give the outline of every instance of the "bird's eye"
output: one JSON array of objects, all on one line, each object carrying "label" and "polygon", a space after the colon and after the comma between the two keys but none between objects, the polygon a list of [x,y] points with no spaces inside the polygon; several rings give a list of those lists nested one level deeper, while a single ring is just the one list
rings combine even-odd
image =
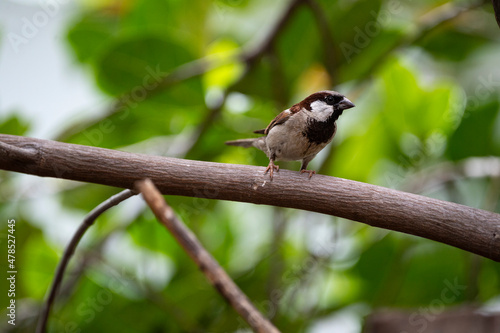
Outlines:
[{"label": "bird's eye", "polygon": [[344,96],[336,95],[329,95],[325,97],[325,100],[327,104],[332,105],[336,104],[342,101],[343,97]]}]

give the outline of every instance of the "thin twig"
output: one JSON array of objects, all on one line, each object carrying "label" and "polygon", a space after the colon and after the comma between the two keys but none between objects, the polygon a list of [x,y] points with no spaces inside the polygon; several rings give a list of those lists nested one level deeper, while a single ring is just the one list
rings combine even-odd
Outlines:
[{"label": "thin twig", "polygon": [[59,288],[58,295],[58,301],[63,302],[72,295],[73,291],[76,287],[82,276],[86,271],[87,267],[91,265],[95,260],[100,260],[102,255],[101,252],[111,237],[113,235],[118,232],[126,230],[129,225],[128,223],[117,228],[115,228],[92,245],[91,250],[81,253],[81,258],[78,263],[75,264],[75,269],[71,273],[71,275],[66,277],[66,282],[62,284]]},{"label": "thin twig", "polygon": [[[356,90],[360,88],[380,66],[384,64],[384,60],[393,52],[399,48],[417,43],[425,38],[437,29],[456,19],[468,11],[476,9],[484,5],[487,2],[484,0],[479,0],[464,7],[452,6],[449,2],[432,10],[419,19],[420,23],[419,28],[414,34],[405,35],[396,41],[381,54],[376,61],[372,61],[371,65],[361,74],[358,76],[362,79],[358,81]],[[319,173],[326,173],[333,163],[335,149],[336,149],[335,145],[330,145],[329,151],[320,168],[319,169]],[[444,6],[446,10],[443,10]]]},{"label": "thin twig", "polygon": [[156,188],[151,180],[148,179],[136,182],[135,186],[151,209],[157,218],[170,232],[187,253],[195,262],[211,283],[217,290],[252,328],[256,332],[268,333],[267,332],[275,333],[279,332],[255,307],[242,291],[238,287],[218,263],[202,245],[196,237],[176,216],[173,211],[167,204],[160,193]]},{"label": "thin twig", "polygon": [[322,46],[324,50],[324,57],[325,55],[324,63],[330,77],[331,82],[334,87],[338,81],[338,68],[339,64],[338,57],[338,50],[336,46],[335,40],[331,31],[329,21],[325,14],[326,12],[316,0],[305,0],[306,5],[309,7],[313,15],[315,16],[318,27],[319,32],[322,38]]},{"label": "thin twig", "polygon": [[[206,115],[198,125],[189,140],[186,144],[183,156],[189,157],[192,152],[197,150],[198,146],[201,142],[200,138],[204,136],[207,131],[218,117],[222,110],[227,97],[230,92],[234,86],[233,84],[232,86],[227,88],[219,98],[219,99],[213,106],[209,108]],[[239,82],[244,76],[243,74],[238,81]]]},{"label": "thin twig", "polygon": [[386,62],[382,61],[392,52],[402,47],[417,43],[421,41],[433,32],[441,27],[458,18],[465,13],[483,6],[487,2],[484,0],[478,0],[465,7],[453,5],[449,3],[436,7],[418,19],[419,29],[413,34],[408,34],[404,35],[394,43],[378,57],[377,61],[373,61],[371,65],[360,77],[367,78]]},{"label": "thin twig", "polygon": [[242,57],[245,62],[251,67],[259,60],[261,56],[269,51],[272,47],[276,39],[286,26],[290,19],[293,15],[295,11],[305,0],[292,0],[280,18],[261,44],[255,49],[244,53]]},{"label": "thin twig", "polygon": [[[236,59],[240,59],[246,64],[246,69],[241,78],[227,89],[226,94],[234,88],[236,84],[254,68],[258,61],[271,47],[295,11],[304,0],[293,0],[287,8],[261,44],[257,47],[253,49],[245,50],[238,55],[223,60],[211,57],[210,56],[192,61],[188,63],[181,65],[162,78],[158,85],[152,89],[148,90],[144,100],[148,99],[170,87],[183,81],[202,75],[208,71],[226,64]],[[69,137],[97,123],[103,119],[123,110],[127,99],[122,97],[130,96],[131,91],[118,98],[108,110],[100,113],[103,117],[92,119],[82,124],[76,124],[56,136],[56,141],[64,141]],[[220,107],[216,106],[209,109],[206,117],[195,132],[188,151],[191,151],[197,141],[206,131],[208,124],[203,124],[208,120],[209,122],[216,119],[225,101],[225,95]]]},{"label": "thin twig", "polygon": [[43,306],[38,322],[36,332],[39,333],[43,333],[46,331],[46,327],[51,309],[64,275],[67,266],[78,244],[85,233],[98,217],[110,208],[114,206],[136,194],[134,191],[127,189],[111,197],[94,208],[85,218],[73,236],[65,250],[62,258],[59,264],[46,301]]},{"label": "thin twig", "polygon": [[[293,0],[276,25],[271,31],[263,43],[257,48],[248,52],[244,52],[240,57],[247,65],[245,71],[236,82],[227,88],[220,100],[208,112],[206,116],[195,131],[185,150],[186,155],[195,150],[201,138],[221,112],[226,98],[228,94],[250,71],[256,64],[258,59],[270,48],[279,34],[290,18],[297,7],[303,0]],[[148,98],[171,86],[184,80],[198,76],[211,69],[226,64],[217,59],[213,60],[207,58],[203,58],[181,66],[162,79],[161,83],[145,96]],[[33,157],[26,157],[30,152],[18,147],[9,145],[0,141],[0,152],[6,153],[8,152],[14,157],[19,156],[33,161]],[[52,286],[50,296],[46,307],[44,316],[48,317],[51,306],[56,293],[59,287],[60,281],[54,286]],[[121,99],[118,99],[107,113],[103,113],[108,116],[119,111],[124,107]],[[60,134],[59,138],[67,137],[83,129],[82,125],[78,125]],[[93,222],[93,220],[87,227],[81,226],[82,230],[78,230],[74,237],[78,237],[74,246],[75,248],[83,234]],[[56,275],[55,283],[57,279],[61,280],[69,258],[64,263],[64,256],[61,265],[58,269],[60,276]],[[47,317],[42,324],[45,328],[47,319]],[[80,235],[77,234],[81,231]]]},{"label": "thin twig", "polygon": [[[233,61],[237,58],[241,59],[246,65],[245,70],[236,81],[226,88],[219,100],[213,106],[209,108],[205,117],[199,124],[189,139],[186,143],[181,156],[190,156],[192,152],[196,150],[202,138],[222,111],[226,98],[256,65],[258,60],[267,52],[271,49],[273,44],[292,16],[295,11],[304,0],[293,0],[264,40],[257,48],[242,52],[240,55],[222,61],[216,58],[212,59],[210,57],[202,58],[180,66],[162,79],[162,82],[145,96],[146,99],[171,86],[182,81],[204,74],[208,70],[227,64],[228,61]],[[66,138],[94,124],[103,118],[93,120],[85,124],[79,124],[72,127],[57,136],[57,141],[65,141]],[[107,117],[115,113],[120,111],[123,107],[122,99],[118,99],[108,111],[103,113]],[[0,152],[2,152],[2,144],[6,145],[0,141]],[[10,150],[18,148],[14,146],[8,146]]]},{"label": "thin twig", "polygon": [[295,11],[304,0],[292,0],[289,5],[280,18],[261,44],[257,48],[242,52],[240,58],[245,64],[245,68],[237,80],[236,80],[224,90],[222,95],[215,105],[209,108],[207,114],[204,119],[200,122],[188,144],[185,154],[186,157],[190,157],[191,153],[196,150],[202,138],[210,127],[213,122],[217,119],[221,112],[225,103],[227,97],[246,77],[255,67],[257,65],[260,58],[271,50],[277,38],[286,26],[293,15]]}]

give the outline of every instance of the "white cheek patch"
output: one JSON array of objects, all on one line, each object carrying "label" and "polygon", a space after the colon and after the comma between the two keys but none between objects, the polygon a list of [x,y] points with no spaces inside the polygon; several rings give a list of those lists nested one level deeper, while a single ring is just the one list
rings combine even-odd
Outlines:
[{"label": "white cheek patch", "polygon": [[332,115],[333,111],[333,106],[329,105],[322,101],[315,101],[310,104],[311,108],[311,113],[309,113],[309,116],[320,121],[325,121]]}]

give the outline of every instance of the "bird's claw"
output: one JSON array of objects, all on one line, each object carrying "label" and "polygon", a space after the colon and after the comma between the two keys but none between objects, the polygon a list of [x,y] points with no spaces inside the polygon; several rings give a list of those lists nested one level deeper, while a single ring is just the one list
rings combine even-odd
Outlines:
[{"label": "bird's claw", "polygon": [[270,178],[272,181],[273,177],[273,174],[274,170],[279,171],[279,166],[274,164],[271,160],[270,162],[266,169],[264,174],[266,174],[269,170],[270,174]]},{"label": "bird's claw", "polygon": [[302,173],[309,173],[309,179],[311,178],[313,174],[316,174],[316,171],[314,170],[306,170],[304,169],[299,171]]}]

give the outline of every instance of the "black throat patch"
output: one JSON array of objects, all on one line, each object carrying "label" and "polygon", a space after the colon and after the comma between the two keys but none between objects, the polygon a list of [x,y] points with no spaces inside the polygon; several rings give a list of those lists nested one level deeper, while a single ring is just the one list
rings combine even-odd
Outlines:
[{"label": "black throat patch", "polygon": [[328,142],[335,132],[335,123],[338,118],[342,113],[343,110],[338,111],[336,109],[333,114],[325,121],[319,121],[315,119],[309,117],[307,121],[308,125],[306,130],[303,133],[304,136],[308,138],[311,143],[320,144]]}]

